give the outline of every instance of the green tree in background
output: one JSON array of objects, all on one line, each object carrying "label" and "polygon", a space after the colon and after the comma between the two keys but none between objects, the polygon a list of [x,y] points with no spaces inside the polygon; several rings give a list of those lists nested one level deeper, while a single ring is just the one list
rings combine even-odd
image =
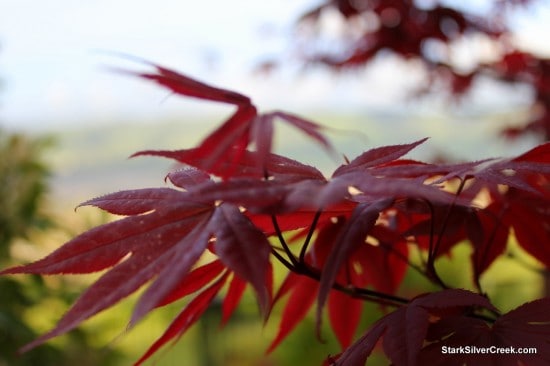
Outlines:
[{"label": "green tree in background", "polygon": [[[48,191],[48,180],[50,170],[43,157],[47,149],[52,146],[53,139],[48,137],[31,137],[18,133],[9,133],[0,129],[0,266],[4,267],[13,263],[10,252],[17,239],[28,239],[33,230],[45,230],[54,228],[56,224],[46,213],[46,195]],[[62,346],[48,345],[35,353],[17,354],[17,350],[21,345],[34,340],[39,332],[25,320],[25,315],[29,308],[44,306],[55,297],[67,304],[74,300],[75,289],[63,282],[54,290],[48,287],[38,275],[24,278],[0,278],[0,366],[73,365],[113,365],[118,355],[110,350],[98,352],[89,345],[92,335],[85,331],[79,331],[69,336]]]},{"label": "green tree in background", "polygon": [[47,189],[47,178],[49,174],[48,168],[41,159],[42,152],[52,141],[46,138],[29,138],[19,134],[8,134],[4,132],[0,134],[0,236],[0,255],[5,259],[9,254],[9,245],[15,238],[27,236],[29,230],[34,227],[45,228],[51,225],[51,221],[39,210]]},{"label": "green tree in background", "polygon": [[[41,152],[49,142],[47,139],[31,139],[19,134],[9,134],[3,131],[0,134],[0,264],[5,265],[10,262],[10,248],[13,241],[18,238],[26,237],[32,227],[40,227],[44,228],[51,225],[51,221],[40,212],[39,208],[47,188],[48,169],[40,159]],[[25,306],[31,305],[35,300],[23,283],[15,279],[4,278],[0,283],[0,292],[2,296],[0,302],[0,365],[26,365],[47,364],[49,360],[58,361],[62,355],[52,347],[46,347],[35,355],[17,356],[14,351],[19,343],[33,338],[35,334],[33,330],[21,320]],[[43,287],[42,281],[35,277],[27,280],[35,293]]]}]

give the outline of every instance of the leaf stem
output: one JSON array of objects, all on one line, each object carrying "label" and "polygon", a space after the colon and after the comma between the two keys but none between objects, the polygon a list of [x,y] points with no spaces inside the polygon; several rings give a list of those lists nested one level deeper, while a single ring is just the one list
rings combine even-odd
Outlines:
[{"label": "leaf stem", "polygon": [[304,264],[305,262],[305,256],[309,245],[316,228],[317,224],[322,212],[321,210],[318,210],[315,214],[309,230],[307,235],[300,252],[299,257],[299,263]]},{"label": "leaf stem", "polygon": [[[305,254],[321,213],[319,210],[315,215],[312,224],[300,253],[300,261],[298,262],[293,254],[290,250],[285,240],[275,215],[271,215],[272,222],[278,238],[282,246],[282,250],[286,253],[290,261],[285,258],[273,247],[271,251],[274,256],[278,260],[289,270],[299,275],[303,275],[320,282],[321,275],[318,269],[308,266],[305,262]],[[345,286],[338,283],[333,283],[332,288],[347,294],[355,298],[358,298],[377,303],[382,305],[398,307],[407,304],[410,300],[398,296],[367,289],[355,287],[351,285]]]},{"label": "leaf stem", "polygon": [[428,279],[445,289],[449,288],[448,287],[439,276],[435,267],[435,262],[436,254],[438,250],[440,242],[439,237],[436,244],[434,244],[435,230],[435,210],[431,202],[425,200],[426,203],[430,211],[430,227],[428,255],[428,259],[426,265],[426,270],[425,274]]},{"label": "leaf stem", "polygon": [[271,213],[271,218],[272,224],[277,235],[278,239],[288,258],[293,267],[300,267],[300,264],[290,249],[284,238],[284,237],[277,220],[276,215],[272,214]]},{"label": "leaf stem", "polygon": [[[353,297],[377,303],[383,305],[398,307],[408,304],[411,300],[398,296],[364,288],[357,287],[352,285],[345,285],[335,282],[332,286],[332,288],[349,295]],[[315,280],[319,281],[321,277],[321,273],[317,270],[306,265],[303,270],[298,271],[297,274],[306,276]]]},{"label": "leaf stem", "polygon": [[291,271],[295,271],[295,267],[280,254],[278,253],[276,249],[272,247],[271,250],[271,252],[279,262],[281,262],[287,269]]},{"label": "leaf stem", "polygon": [[453,200],[450,205],[447,211],[438,234],[437,239],[432,249],[433,238],[432,240],[434,232],[433,232],[435,221],[433,206],[430,204],[432,216],[432,221],[430,237],[430,249],[428,265],[429,274],[433,277],[436,282],[444,288],[449,288],[443,281],[437,272],[434,263],[441,246],[442,239],[449,223],[452,211],[456,205],[456,202],[464,187],[467,179],[460,179],[460,183],[455,193]]}]

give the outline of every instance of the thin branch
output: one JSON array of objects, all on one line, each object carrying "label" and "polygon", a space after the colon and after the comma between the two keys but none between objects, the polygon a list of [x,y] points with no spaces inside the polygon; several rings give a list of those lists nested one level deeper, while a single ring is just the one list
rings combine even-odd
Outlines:
[{"label": "thin branch", "polygon": [[[355,298],[379,304],[384,306],[399,307],[409,304],[411,300],[403,297],[365,288],[358,287],[351,285],[345,285],[335,282],[332,286],[333,289],[341,292]],[[296,267],[282,256],[277,250],[277,248],[272,247],[271,251],[275,258],[281,262],[288,270],[297,274],[305,276],[320,282],[321,272],[317,269],[309,266],[305,263],[300,263],[299,267]],[[486,321],[493,324],[500,315],[495,313],[495,317],[491,317],[486,315],[472,312],[468,316]],[[287,252],[283,247],[278,249]]]},{"label": "thin branch", "polygon": [[435,229],[435,210],[432,204],[427,200],[423,201],[426,203],[430,211],[430,231],[429,240],[428,259],[426,265],[426,277],[431,281],[435,283],[446,290],[448,287],[443,281],[438,274],[435,268],[435,264],[434,263],[440,240],[434,245]]},{"label": "thin branch", "polygon": [[[285,260],[279,253],[272,249],[272,252],[288,269],[293,270],[300,265],[299,264],[296,258],[290,249],[283,235],[283,233],[279,225],[275,214],[270,214],[272,224],[277,235],[279,241],[284,251],[288,257],[289,261]],[[263,172],[265,181],[269,180],[269,173],[265,167]]]},{"label": "thin branch", "polygon": [[298,267],[301,265],[300,264],[290,249],[284,238],[283,234],[278,223],[276,216],[273,213],[271,216],[272,223],[275,231],[277,235],[278,239],[288,258],[292,264],[293,267]]},{"label": "thin branch", "polygon": [[299,262],[302,264],[306,263],[305,262],[305,257],[306,253],[314,232],[316,228],[317,224],[322,212],[321,210],[318,210],[315,214],[308,233],[301,249],[299,256]]},{"label": "thin branch", "polygon": [[[398,307],[410,303],[409,299],[386,293],[350,285],[344,285],[336,282],[331,286],[334,289],[347,294],[355,298],[358,298],[384,305]],[[304,270],[297,274],[304,275],[318,281],[321,279],[321,274],[318,270],[308,266],[306,266]]]},{"label": "thin branch", "polygon": [[433,244],[434,227],[435,223],[435,217],[433,207],[430,203],[430,207],[432,218],[432,222],[430,236],[430,244],[428,264],[428,269],[430,272],[430,274],[438,284],[444,288],[449,288],[443,281],[437,272],[435,268],[434,262],[436,257],[439,252],[444,234],[446,230],[453,210],[456,205],[456,202],[463,189],[465,185],[466,181],[465,179],[460,179],[460,184],[450,205],[443,220],[436,242]]},{"label": "thin branch", "polygon": [[291,271],[295,271],[295,267],[280,254],[277,252],[276,248],[271,247],[271,252],[276,258],[280,262],[289,270]]}]

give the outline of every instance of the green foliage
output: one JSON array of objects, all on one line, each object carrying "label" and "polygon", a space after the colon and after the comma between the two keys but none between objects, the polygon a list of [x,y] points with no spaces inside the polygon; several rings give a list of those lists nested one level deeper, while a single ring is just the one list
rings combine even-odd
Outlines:
[{"label": "green foliage", "polygon": [[[57,297],[64,303],[69,303],[74,298],[68,286],[62,284],[54,293],[39,276],[31,276],[24,279],[10,278],[3,277],[0,282],[0,366],[28,366],[43,365],[68,366],[77,364],[81,366],[106,365],[113,365],[118,355],[112,352],[98,352],[89,346],[91,335],[83,331],[74,332],[63,342],[63,347],[48,345],[33,353],[18,354],[17,350],[21,345],[29,342],[36,338],[38,332],[26,321],[29,309],[46,308],[49,301]],[[13,264],[10,255],[10,248],[16,239],[28,239],[31,230],[53,228],[54,222],[43,210],[48,186],[49,168],[43,157],[44,151],[52,145],[52,139],[45,137],[32,138],[21,134],[11,134],[0,130],[0,262],[2,266]]]},{"label": "green foliage", "polygon": [[0,255],[2,259],[7,257],[10,243],[17,237],[26,237],[30,228],[36,227],[44,228],[52,224],[49,220],[40,210],[41,203],[47,190],[47,179],[49,171],[46,165],[42,160],[42,154],[45,148],[51,145],[52,140],[48,138],[30,138],[20,134],[10,134],[0,131]]}]

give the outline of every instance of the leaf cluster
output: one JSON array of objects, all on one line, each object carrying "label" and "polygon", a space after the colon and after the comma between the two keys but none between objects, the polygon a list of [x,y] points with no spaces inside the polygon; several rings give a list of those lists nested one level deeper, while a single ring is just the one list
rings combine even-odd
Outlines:
[{"label": "leaf cluster", "polygon": [[[364,0],[326,0],[303,14],[298,23],[305,42],[298,42],[299,56],[306,64],[322,65],[333,71],[352,70],[372,65],[376,60],[391,54],[426,71],[425,81],[417,91],[420,96],[430,92],[449,92],[455,101],[473,89],[479,80],[488,78],[510,86],[522,85],[532,91],[527,114],[511,126],[503,128],[502,133],[506,136],[512,138],[531,133],[545,141],[550,140],[550,94],[547,86],[550,67],[550,59],[527,48],[517,41],[514,33],[508,24],[515,11],[524,10],[535,12],[534,6],[542,2],[534,0],[495,0],[483,2],[487,10],[483,15],[462,7],[459,2],[399,0],[376,1]],[[473,45],[468,51],[470,59],[468,65],[458,62],[455,56],[465,44]],[[333,23],[338,18],[342,31],[337,35],[325,31],[325,21],[329,17]],[[476,48],[491,49],[491,56],[475,52]],[[270,61],[271,68],[281,62]],[[483,42],[483,47],[476,47],[477,42]]]},{"label": "leaf cluster", "polygon": [[[314,305],[319,331],[325,308],[343,353],[326,361],[338,365],[363,365],[380,338],[388,358],[396,365],[422,364],[433,356],[441,345],[459,344],[540,347],[537,355],[490,356],[492,364],[546,364],[550,358],[544,346],[550,339],[547,313],[548,299],[539,300],[502,315],[484,295],[479,279],[496,258],[504,254],[508,239],[513,232],[520,246],[546,266],[550,264],[549,252],[544,246],[550,242],[550,144],[543,144],[517,157],[450,164],[420,162],[403,157],[427,139],[405,144],[373,148],[337,167],[329,178],[311,166],[271,152],[275,122],[288,123],[332,152],[332,148],[320,125],[286,112],[259,113],[248,97],[232,91],[210,86],[166,68],[153,65],[154,71],[136,75],[157,83],[178,94],[233,105],[236,111],[195,148],[172,151],[152,150],[137,152],[134,156],[152,155],[172,159],[183,165],[165,176],[171,187],[119,191],[83,203],[122,217],[117,221],[101,225],[77,236],[40,261],[3,270],[0,274],[80,274],[104,271],[60,320],[56,327],[21,349],[26,352],[54,337],[74,329],[85,320],[110,307],[148,284],[136,303],[129,325],[134,325],[151,311],[186,297],[190,299],[163,334],[135,364],[141,364],[163,345],[182,336],[201,316],[223,288],[227,288],[222,305],[222,323],[228,322],[248,284],[254,291],[261,316],[267,319],[274,304],[286,298],[280,329],[268,351],[275,349]],[[436,268],[436,260],[465,240],[472,246],[471,264],[477,293],[449,287]],[[407,298],[397,293],[408,268],[413,268],[442,289],[438,292]],[[377,303],[389,311],[357,340],[353,340],[365,301]],[[280,262],[289,272],[281,285],[273,283],[273,262]],[[472,358],[456,356],[447,362],[468,365]],[[414,260],[413,253],[423,254],[420,262]]]}]

